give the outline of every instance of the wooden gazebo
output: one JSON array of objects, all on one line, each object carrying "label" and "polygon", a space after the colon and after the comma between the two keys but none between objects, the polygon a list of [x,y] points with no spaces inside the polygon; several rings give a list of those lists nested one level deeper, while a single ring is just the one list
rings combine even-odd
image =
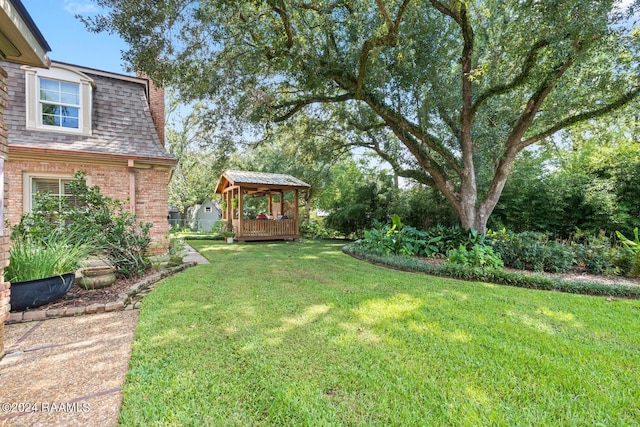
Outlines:
[{"label": "wooden gazebo", "polygon": [[[222,219],[231,222],[236,234],[235,238],[240,241],[271,240],[286,240],[299,238],[299,215],[298,211],[299,199],[299,191],[310,188],[309,184],[289,175],[258,172],[227,170],[220,178],[216,186],[215,193],[222,195]],[[244,212],[245,197],[268,197],[267,209],[263,218],[246,218]]]}]

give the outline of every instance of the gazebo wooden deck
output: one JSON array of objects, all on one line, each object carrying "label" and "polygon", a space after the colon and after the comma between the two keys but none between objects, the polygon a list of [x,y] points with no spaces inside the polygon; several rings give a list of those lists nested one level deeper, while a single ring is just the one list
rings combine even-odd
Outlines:
[{"label": "gazebo wooden deck", "polygon": [[[235,238],[240,241],[275,240],[299,239],[299,191],[311,188],[308,184],[290,175],[243,171],[229,170],[223,173],[216,186],[215,193],[222,195],[222,219],[231,222],[236,234]],[[246,218],[244,213],[245,197],[268,197],[268,203],[265,218],[261,219]],[[289,203],[284,199],[290,198]]]}]

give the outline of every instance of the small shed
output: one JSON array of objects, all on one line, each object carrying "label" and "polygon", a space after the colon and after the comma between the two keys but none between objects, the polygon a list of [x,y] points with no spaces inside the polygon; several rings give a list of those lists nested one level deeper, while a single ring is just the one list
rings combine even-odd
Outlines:
[{"label": "small shed", "polygon": [[213,200],[207,200],[199,205],[189,208],[189,225],[191,229],[199,231],[211,231],[215,223],[221,219],[222,213],[220,208],[217,202]]},{"label": "small shed", "polygon": [[[236,234],[235,238],[240,241],[271,240],[286,240],[299,238],[299,191],[309,189],[310,185],[290,175],[259,172],[227,170],[220,178],[216,186],[215,192],[222,195],[222,219],[231,222]],[[250,218],[245,215],[245,200],[249,197],[263,197],[267,199],[266,210],[260,217]]]}]

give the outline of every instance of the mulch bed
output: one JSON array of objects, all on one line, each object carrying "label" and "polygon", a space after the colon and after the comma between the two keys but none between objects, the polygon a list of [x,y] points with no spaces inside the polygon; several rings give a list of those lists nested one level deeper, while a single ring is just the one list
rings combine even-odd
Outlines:
[{"label": "mulch bed", "polygon": [[[571,282],[589,282],[607,284],[623,284],[640,286],[640,278],[626,277],[607,275],[597,275],[586,273],[586,271],[581,270],[565,273],[559,273],[543,272],[537,273],[530,270],[524,270],[507,267],[505,267],[506,270],[526,274],[541,274],[550,277],[556,277]],[[446,262],[446,259],[440,258],[415,257],[421,261],[435,265]]]},{"label": "mulch bed", "polygon": [[151,270],[143,275],[128,279],[121,278],[117,278],[115,284],[106,288],[91,290],[86,290],[75,283],[69,292],[61,299],[43,306],[38,307],[38,310],[86,306],[97,303],[104,304],[116,301],[119,295],[124,293],[136,283],[155,273],[155,271]]}]

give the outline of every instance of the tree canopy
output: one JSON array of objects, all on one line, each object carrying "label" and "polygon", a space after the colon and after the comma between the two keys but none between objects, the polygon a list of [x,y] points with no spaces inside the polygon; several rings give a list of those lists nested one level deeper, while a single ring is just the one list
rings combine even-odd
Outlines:
[{"label": "tree canopy", "polygon": [[457,212],[463,226],[484,230],[504,187],[518,153],[568,127],[607,114],[635,102],[640,91],[638,63],[640,31],[632,24],[639,0],[623,11],[615,0],[481,0],[473,1],[451,0],[230,0],[96,0],[107,12],[84,20],[92,30],[118,32],[130,47],[123,57],[133,68],[142,70],[159,83],[175,87],[184,100],[207,100],[214,112],[232,115],[245,133],[249,123],[283,123],[300,114],[309,114],[350,136],[346,145],[359,145],[372,149],[393,166],[395,173],[438,189]]}]

